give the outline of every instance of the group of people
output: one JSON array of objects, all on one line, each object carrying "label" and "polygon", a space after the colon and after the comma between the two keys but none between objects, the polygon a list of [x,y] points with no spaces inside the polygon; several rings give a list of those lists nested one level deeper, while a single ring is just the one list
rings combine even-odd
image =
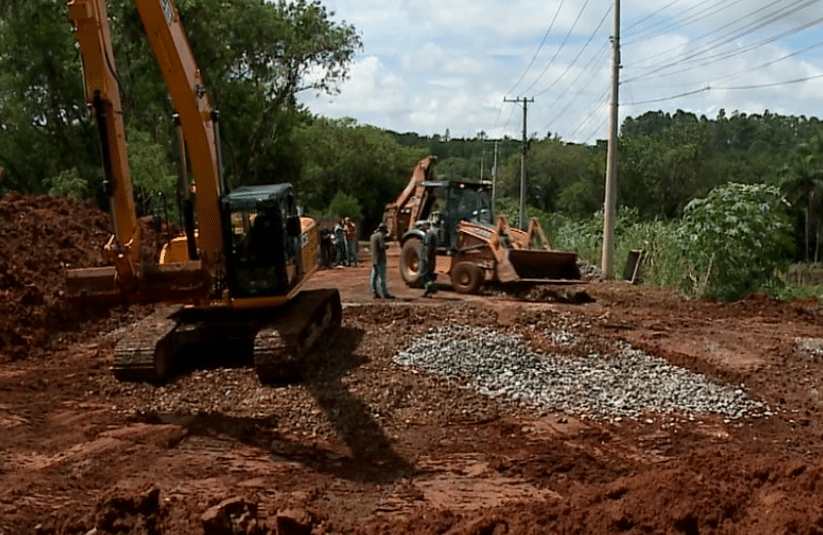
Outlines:
[{"label": "group of people", "polygon": [[[342,218],[331,230],[325,229],[321,231],[321,263],[324,268],[351,266],[358,266],[357,235],[357,227],[349,216]],[[386,251],[389,247],[386,238],[388,231],[386,224],[381,222],[370,236],[370,250],[372,265],[370,288],[375,299],[395,299],[389,292],[387,286],[387,266]],[[428,220],[416,222],[415,227],[424,233],[420,252],[419,279],[424,287],[423,297],[430,297],[438,291],[435,282],[435,266],[438,237]]]},{"label": "group of people", "polygon": [[[387,287],[387,271],[386,250],[389,246],[386,242],[387,226],[381,222],[370,237],[370,245],[372,264],[370,283],[371,290],[374,298],[394,299],[394,296],[389,293]],[[437,290],[434,280],[435,280],[434,272],[438,240],[436,232],[432,229],[430,221],[421,221],[415,224],[424,234],[420,254],[420,268],[419,277],[425,288],[423,297],[431,297]]]},{"label": "group of people", "polygon": [[357,225],[348,217],[344,217],[336,223],[333,229],[323,228],[320,232],[320,263],[322,268],[343,267],[350,266],[354,267],[358,266]]}]

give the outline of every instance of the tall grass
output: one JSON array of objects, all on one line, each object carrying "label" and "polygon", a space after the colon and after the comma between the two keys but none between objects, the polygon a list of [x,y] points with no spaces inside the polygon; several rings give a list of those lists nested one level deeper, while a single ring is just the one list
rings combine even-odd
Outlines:
[{"label": "tall grass", "polygon": [[[631,252],[638,250],[643,250],[643,261],[641,269],[641,280],[647,284],[665,287],[679,287],[687,275],[687,267],[682,258],[681,249],[676,238],[676,231],[678,227],[676,223],[658,221],[646,222],[638,221],[635,213],[629,212],[620,214],[615,225],[615,240],[614,265],[615,277],[621,277]],[[554,227],[551,239],[554,248],[575,251],[583,260],[600,267],[602,257],[603,237],[603,217],[601,212],[587,220],[566,220],[562,226]]]},{"label": "tall grass", "polygon": [[[685,224],[684,220],[664,221],[641,221],[637,210],[623,209],[618,211],[615,227],[614,278],[622,278],[631,252],[637,250],[644,251],[639,280],[644,284],[675,289],[688,294],[718,298],[722,300],[734,300],[742,297],[749,291],[764,291],[779,297],[789,297],[816,292],[818,288],[793,288],[771,274],[771,264],[757,272],[757,264],[778,254],[769,250],[754,252],[754,259],[744,256],[745,270],[732,272],[727,269],[717,269],[718,262],[742,251],[751,253],[747,236],[762,240],[761,233],[746,232],[750,225],[745,216],[734,219],[743,231],[720,233],[702,247],[695,248],[693,238],[701,232],[701,227],[693,228]],[[538,218],[554,249],[574,251],[585,261],[597,267],[601,265],[603,242],[603,216],[602,211],[585,220],[568,218],[561,215],[544,213],[529,207],[526,215]],[[518,219],[518,208],[515,202],[504,203],[502,212],[514,223]],[[712,230],[708,216],[703,226]],[[707,256],[708,262],[703,261],[702,256]]]}]

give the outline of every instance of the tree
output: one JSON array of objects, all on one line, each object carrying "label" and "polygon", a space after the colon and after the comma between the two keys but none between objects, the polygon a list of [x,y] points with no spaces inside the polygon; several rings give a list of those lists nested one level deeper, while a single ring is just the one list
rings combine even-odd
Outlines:
[{"label": "tree", "polygon": [[[305,91],[336,93],[339,82],[346,79],[348,66],[361,42],[353,26],[332,21],[334,13],[326,10],[318,0],[305,0],[268,2],[263,0],[179,0],[177,6],[194,53],[215,107],[221,111],[221,126],[227,181],[232,185],[278,182],[292,180],[299,174],[300,159],[290,138],[296,126],[308,117],[296,103],[295,94]],[[134,85],[141,85],[139,78],[150,76],[154,81],[143,84],[150,94],[132,90],[128,93],[134,101],[131,108],[152,110],[137,127],[146,130],[157,120],[154,106],[146,105],[147,98],[156,103],[165,103],[165,91],[146,39],[136,36],[142,29],[131,2],[126,2],[122,18],[125,33],[133,37],[124,53],[129,57]]]},{"label": "tree", "polygon": [[[333,15],[316,0],[277,1],[251,0],[179,0],[177,6],[214,105],[221,110],[221,125],[228,179],[231,184],[285,181],[299,174],[300,159],[290,141],[291,132],[307,114],[296,104],[295,95],[301,91],[335,92],[361,42],[352,25],[332,21]],[[44,177],[58,177],[63,170],[73,168],[90,183],[98,180],[101,174],[96,130],[86,109],[79,58],[64,0],[9,0],[0,7],[0,148],[0,165],[8,170],[4,185],[27,191],[45,191]],[[166,151],[169,161],[176,160],[171,110],[166,89],[133,2],[124,0],[109,0],[108,7],[125,120],[129,131],[146,132]]]},{"label": "tree", "polygon": [[820,195],[823,190],[823,161],[820,156],[823,150],[823,137],[815,136],[807,143],[801,143],[792,153],[790,161],[781,168],[781,178],[780,185],[788,199],[802,207],[804,223],[804,258],[808,262],[810,258],[810,236],[812,228],[816,229],[815,237],[814,258],[818,260],[821,219],[820,209],[821,205]]},{"label": "tree", "polygon": [[0,165],[6,170],[3,187],[27,192],[44,193],[50,186],[45,179],[59,176],[65,171],[73,168],[87,178],[98,179],[100,175],[96,134],[86,114],[78,57],[64,2],[56,0],[4,0],[0,6],[0,113]]},{"label": "tree", "polygon": [[298,128],[295,134],[295,142],[301,149],[303,174],[294,184],[298,195],[308,212],[315,214],[325,214],[330,210],[329,203],[339,194],[355,196],[363,215],[363,223],[370,228],[382,220],[384,205],[394,200],[406,185],[416,164],[425,154],[420,149],[399,146],[392,135],[375,127],[360,125],[352,119],[335,120],[322,118],[313,118],[310,122]]},{"label": "tree", "polygon": [[363,221],[363,215],[360,203],[354,196],[338,191],[331,200],[327,209],[324,215],[329,218],[340,219],[347,216],[356,221]]}]

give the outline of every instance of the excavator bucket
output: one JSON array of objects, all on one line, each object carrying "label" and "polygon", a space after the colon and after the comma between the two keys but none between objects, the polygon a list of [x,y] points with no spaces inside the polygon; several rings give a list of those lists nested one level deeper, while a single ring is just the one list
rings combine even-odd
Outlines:
[{"label": "excavator bucket", "polygon": [[66,274],[67,296],[70,301],[80,304],[105,306],[121,303],[150,303],[164,301],[183,301],[208,297],[211,285],[211,280],[208,272],[199,261],[159,266],[151,266],[145,269],[140,277],[123,278],[119,277],[115,266],[69,270]]},{"label": "excavator bucket", "polygon": [[579,282],[581,274],[577,265],[577,254],[573,252],[552,250],[518,249],[509,249],[504,260],[498,267],[498,276],[502,282],[531,282],[538,283]]}]

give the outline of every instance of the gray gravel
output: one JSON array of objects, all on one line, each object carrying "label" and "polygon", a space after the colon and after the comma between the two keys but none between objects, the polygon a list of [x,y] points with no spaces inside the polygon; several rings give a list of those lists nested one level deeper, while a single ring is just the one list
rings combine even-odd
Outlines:
[{"label": "gray gravel", "polygon": [[[674,414],[689,416],[716,414],[729,419],[769,415],[768,407],[764,403],[750,398],[743,389],[716,384],[691,371],[671,365],[666,360],[650,356],[626,344],[616,346],[612,355],[591,354],[585,357],[557,354],[538,354],[529,350],[518,335],[504,334],[487,328],[463,326],[448,326],[432,329],[408,348],[392,357],[395,362],[464,383],[482,393],[494,397],[504,397],[539,409],[560,411],[575,415],[586,415],[595,418],[640,418],[647,413]],[[576,337],[567,331],[545,333],[559,345],[571,346],[577,343]]]}]

